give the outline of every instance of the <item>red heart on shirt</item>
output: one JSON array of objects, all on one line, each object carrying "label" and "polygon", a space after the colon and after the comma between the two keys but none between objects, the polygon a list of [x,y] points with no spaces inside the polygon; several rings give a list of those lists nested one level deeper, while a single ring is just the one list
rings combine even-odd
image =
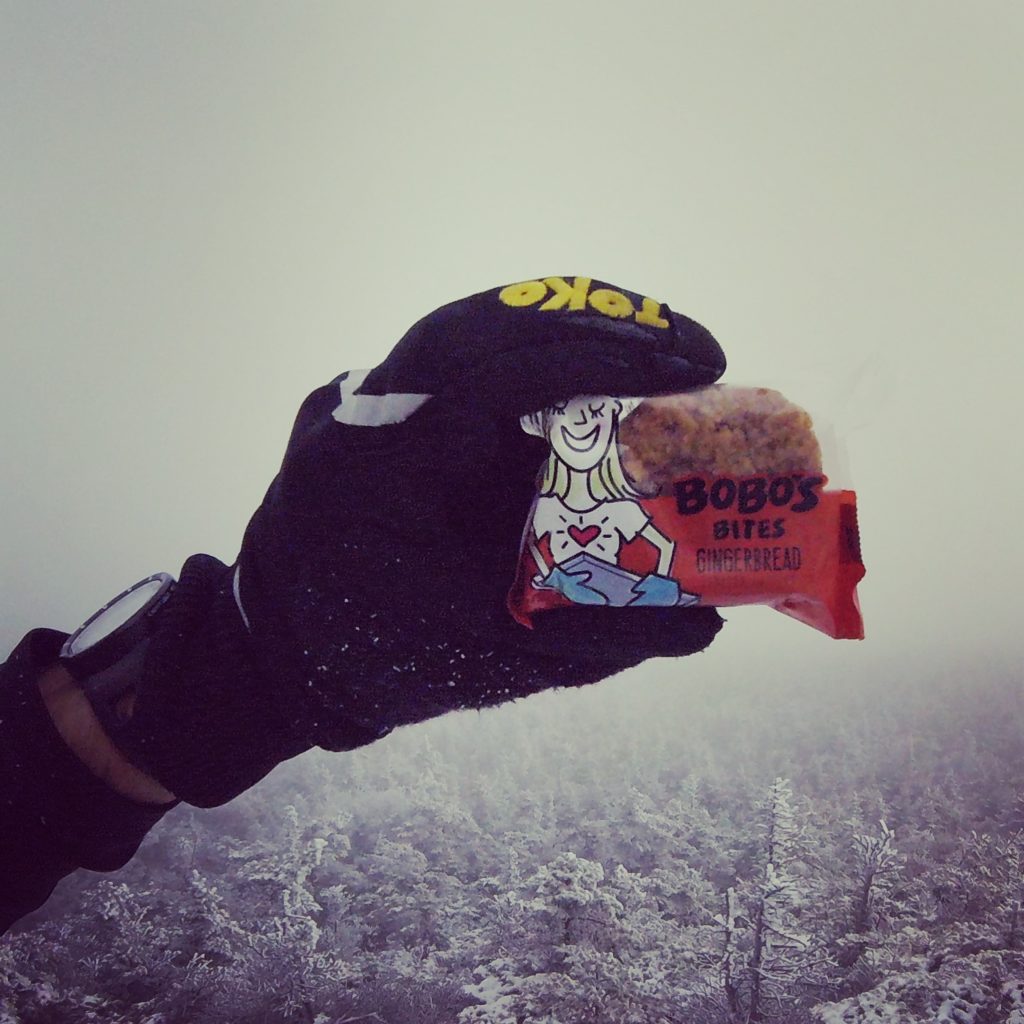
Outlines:
[{"label": "red heart on shirt", "polygon": [[570,536],[579,546],[584,547],[596,538],[600,533],[600,527],[596,525],[590,525],[585,528],[581,528],[574,525],[569,525],[567,531]]}]

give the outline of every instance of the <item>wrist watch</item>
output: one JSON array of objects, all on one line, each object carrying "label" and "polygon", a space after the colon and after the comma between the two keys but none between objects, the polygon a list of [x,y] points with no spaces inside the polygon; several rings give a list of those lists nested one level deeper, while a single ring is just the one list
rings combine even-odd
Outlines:
[{"label": "wrist watch", "polygon": [[170,574],[160,572],[143,579],[116,596],[86,620],[64,643],[58,660],[83,689],[104,731],[113,739],[125,718],[117,709],[118,702],[138,682],[146,651],[157,624],[160,612],[173,591],[176,581]]}]

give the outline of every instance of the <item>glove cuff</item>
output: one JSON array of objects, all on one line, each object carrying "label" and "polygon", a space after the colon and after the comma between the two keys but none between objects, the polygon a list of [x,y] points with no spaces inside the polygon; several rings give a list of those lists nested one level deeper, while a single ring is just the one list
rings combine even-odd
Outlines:
[{"label": "glove cuff", "polygon": [[161,613],[158,627],[145,656],[132,718],[110,737],[127,758],[187,803],[204,808],[226,803],[268,774],[277,764],[306,750],[311,744],[302,740],[292,709],[299,704],[261,674],[255,647],[233,596],[232,569],[210,555],[196,554],[184,562],[178,582]]},{"label": "glove cuff", "polygon": [[[234,593],[234,569],[206,554],[196,554],[184,562],[178,582],[160,614],[159,624],[146,653],[132,717],[111,739],[127,758],[187,803],[201,808],[223,805],[264,778],[278,763],[303,753],[325,738],[309,688],[314,682],[292,672],[274,672],[272,666],[293,661],[295,645],[280,637],[262,639],[257,623],[251,635]],[[347,750],[369,743],[377,737],[352,723],[334,722],[328,749]]]}]

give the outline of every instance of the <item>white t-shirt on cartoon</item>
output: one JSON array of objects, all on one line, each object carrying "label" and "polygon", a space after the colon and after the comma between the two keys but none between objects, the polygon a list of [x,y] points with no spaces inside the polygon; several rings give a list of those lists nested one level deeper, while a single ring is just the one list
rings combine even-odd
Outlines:
[{"label": "white t-shirt on cartoon", "polygon": [[555,563],[560,564],[582,552],[616,565],[621,545],[634,539],[651,520],[637,501],[627,500],[613,500],[600,503],[585,511],[572,510],[556,495],[548,495],[538,499],[533,516],[533,530],[538,539],[547,534]]}]

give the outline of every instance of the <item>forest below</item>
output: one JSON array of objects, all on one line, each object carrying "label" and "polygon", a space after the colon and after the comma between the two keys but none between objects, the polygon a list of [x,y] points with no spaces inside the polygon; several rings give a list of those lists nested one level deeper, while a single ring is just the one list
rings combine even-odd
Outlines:
[{"label": "forest below", "polygon": [[587,690],[545,694],[494,712],[464,713],[397,733],[372,747],[342,756],[313,752],[283,766],[243,798],[211,812],[180,806],[148,837],[136,859],[115,875],[81,872],[63,882],[48,905],[0,939],[1,1024],[214,1024],[385,1022],[394,1024],[1024,1024],[1024,787],[1024,702],[1019,679],[1004,666],[975,661],[911,680],[879,677],[841,684],[807,677],[710,685],[626,677]]}]

